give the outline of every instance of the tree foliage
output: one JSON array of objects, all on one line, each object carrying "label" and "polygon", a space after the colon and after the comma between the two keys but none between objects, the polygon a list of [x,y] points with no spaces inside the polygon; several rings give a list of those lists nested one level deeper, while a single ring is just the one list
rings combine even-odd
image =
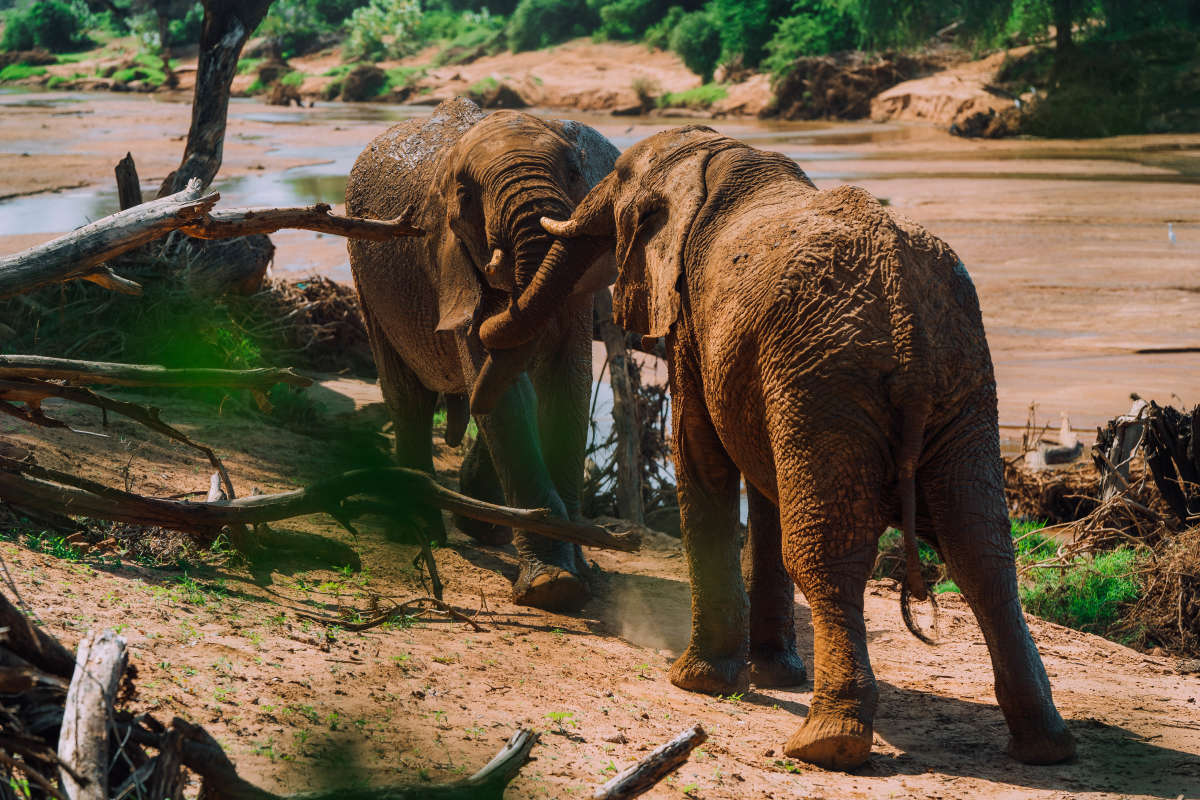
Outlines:
[{"label": "tree foliage", "polygon": [[91,20],[87,5],[59,0],[41,0],[11,13],[8,16],[0,48],[7,51],[41,48],[55,52],[62,52],[76,50],[91,44],[86,32]]}]

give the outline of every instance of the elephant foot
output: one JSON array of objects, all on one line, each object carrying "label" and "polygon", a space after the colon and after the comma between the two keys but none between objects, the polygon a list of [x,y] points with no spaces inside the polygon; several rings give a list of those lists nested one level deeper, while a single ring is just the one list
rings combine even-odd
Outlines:
[{"label": "elephant foot", "polygon": [[1061,719],[1056,727],[1047,732],[1040,732],[1036,734],[1012,735],[1007,750],[1008,755],[1023,763],[1033,765],[1046,765],[1058,763],[1073,758],[1076,751],[1074,738]]},{"label": "elephant foot", "polygon": [[826,769],[837,770],[848,770],[862,765],[868,758],[872,743],[872,728],[858,720],[842,718],[831,715],[814,716],[810,713],[803,726],[790,737],[784,747],[784,754],[789,757],[808,762]]},{"label": "elephant foot", "polygon": [[710,694],[732,694],[746,691],[749,687],[749,674],[745,659],[741,656],[713,659],[701,658],[690,646],[686,652],[675,662],[670,671],[669,678],[674,685],[685,690]]},{"label": "elephant foot", "polygon": [[535,607],[543,610],[559,612],[579,610],[590,598],[590,591],[582,579],[569,571],[555,566],[538,563],[533,564],[525,563],[513,590],[513,600],[516,605]]},{"label": "elephant foot", "polygon": [[752,684],[762,688],[784,687],[803,685],[807,680],[806,668],[804,662],[794,650],[761,649],[751,652],[749,677]]},{"label": "elephant foot", "polygon": [[513,539],[513,533],[511,528],[492,524],[457,515],[453,515],[453,520],[455,527],[475,541],[483,545],[500,547],[509,544]]}]

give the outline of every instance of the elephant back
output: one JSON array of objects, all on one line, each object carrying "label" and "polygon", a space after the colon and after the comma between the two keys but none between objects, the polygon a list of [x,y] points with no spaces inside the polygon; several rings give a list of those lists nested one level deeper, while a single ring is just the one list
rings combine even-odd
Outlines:
[{"label": "elephant back", "polygon": [[429,187],[434,183],[441,158],[470,128],[484,118],[485,113],[471,100],[459,96],[442,102],[427,119],[401,122],[375,138],[360,154],[350,174],[346,191],[347,214],[382,219],[395,218],[412,204],[418,215],[416,221],[420,224]]}]

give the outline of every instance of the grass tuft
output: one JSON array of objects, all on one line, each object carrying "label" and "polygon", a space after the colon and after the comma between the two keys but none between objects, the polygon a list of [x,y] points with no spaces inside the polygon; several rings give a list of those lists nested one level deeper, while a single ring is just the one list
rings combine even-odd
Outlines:
[{"label": "grass tuft", "polygon": [[709,83],[702,86],[681,92],[669,92],[658,97],[658,104],[659,108],[676,107],[684,107],[699,110],[705,110],[709,108],[715,103],[726,97],[728,93],[725,86],[715,83]]}]

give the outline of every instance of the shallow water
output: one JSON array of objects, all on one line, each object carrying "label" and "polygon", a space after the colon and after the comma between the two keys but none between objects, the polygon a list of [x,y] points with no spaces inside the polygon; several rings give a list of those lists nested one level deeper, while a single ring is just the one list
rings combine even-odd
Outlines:
[{"label": "shallow water", "polygon": [[[702,121],[722,132],[796,159],[821,189],[846,182],[860,185],[947,240],[964,260],[976,282],[997,374],[1002,426],[1021,426],[1031,401],[1039,404],[1035,417],[1057,429],[1060,412],[1068,412],[1076,427],[1090,428],[1128,407],[1130,391],[1165,402],[1200,402],[1200,353],[1138,354],[1139,350],[1200,346],[1200,135],[1123,137],[1097,141],[961,140],[925,125],[731,120]],[[394,122],[430,114],[428,107],[330,103],[313,108],[274,108],[249,100],[232,101],[225,163],[235,176],[217,181],[225,206],[340,203],[347,174],[359,150]],[[107,134],[109,156],[125,133],[136,139],[138,126],[171,115],[169,128],[187,127],[179,105],[125,95],[0,93],[0,109],[49,109],[50,126],[92,126],[67,144],[45,129],[15,130],[0,145],[0,153],[91,153]],[[115,191],[104,181],[94,187],[22,196],[0,202],[0,237],[60,234],[116,209]],[[351,280],[343,241],[336,237],[287,230],[276,234],[276,274],[297,276],[316,271],[342,281]],[[546,117],[573,117],[593,125],[622,149],[660,130],[698,120],[547,112]],[[153,130],[131,146],[136,154],[148,150]],[[172,141],[164,152],[174,155],[183,145]]]}]

